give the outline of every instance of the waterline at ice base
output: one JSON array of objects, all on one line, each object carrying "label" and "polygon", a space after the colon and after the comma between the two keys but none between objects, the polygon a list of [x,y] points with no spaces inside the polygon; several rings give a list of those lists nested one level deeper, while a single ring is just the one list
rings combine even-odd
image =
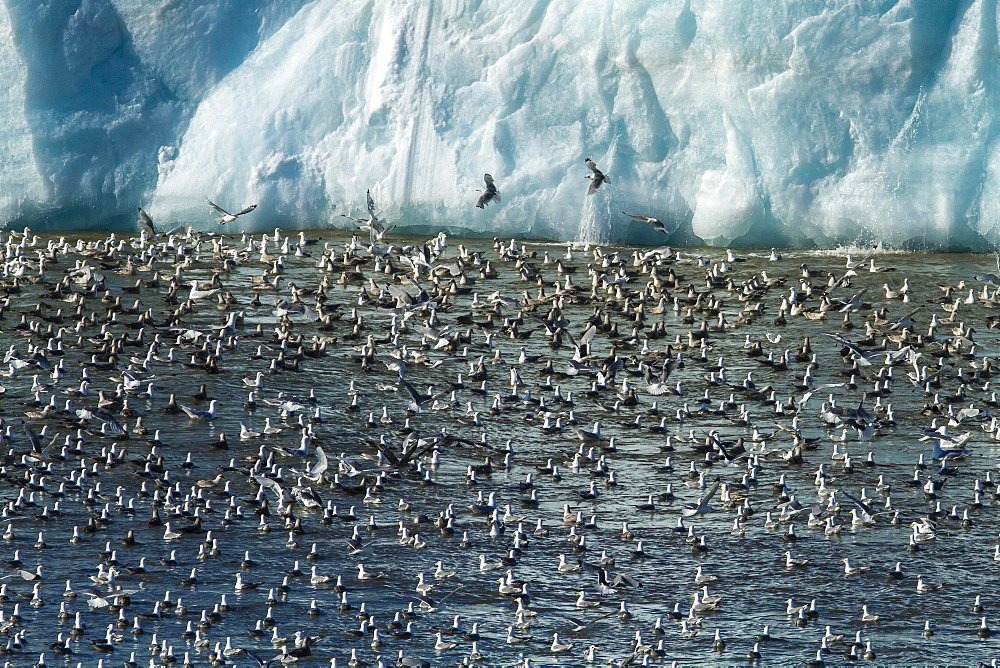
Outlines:
[{"label": "waterline at ice base", "polygon": [[[882,242],[898,248],[992,249],[1000,240],[1000,152],[993,123],[998,117],[997,0],[716,2],[712,0],[479,2],[475,0],[258,0],[0,0],[0,80],[7,94],[0,101],[0,222],[8,227],[134,229],[136,206],[145,207],[159,224],[219,229],[206,197],[225,207],[259,206],[225,230],[353,226],[343,215],[362,216],[369,188],[382,216],[404,231],[614,242],[812,247]],[[485,173],[491,174],[502,199],[476,208]],[[607,175],[600,189],[588,196],[588,157]],[[663,220],[663,233],[622,212]]]}]

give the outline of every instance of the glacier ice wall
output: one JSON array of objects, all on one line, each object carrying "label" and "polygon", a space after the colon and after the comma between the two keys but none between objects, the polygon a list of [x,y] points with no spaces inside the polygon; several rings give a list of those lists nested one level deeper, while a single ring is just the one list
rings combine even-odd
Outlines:
[{"label": "glacier ice wall", "polygon": [[136,204],[146,202],[156,189],[160,148],[176,141],[205,94],[243,61],[246,56],[304,3],[291,1],[246,3],[241,0],[147,2],[143,0],[4,0],[0,18],[0,38],[0,82],[10,94],[0,105],[0,149],[5,150],[0,165],[0,220],[10,225],[28,224],[52,228],[77,228],[132,225]]},{"label": "glacier ice wall", "polygon": [[[129,226],[136,205],[143,205],[162,223],[214,226],[205,197],[234,208],[257,202],[259,209],[239,222],[255,229],[349,225],[340,214],[361,215],[365,190],[371,188],[384,216],[415,231],[431,228],[487,235],[658,242],[664,238],[621,212],[651,214],[678,228],[670,241],[742,245],[828,245],[876,240],[904,246],[983,248],[1000,242],[1000,160],[993,121],[997,116],[997,0],[730,0],[532,1],[430,0],[1,0],[0,80],[11,94],[0,102],[0,220],[10,225]],[[504,199],[482,211],[474,207],[483,172],[493,173]],[[593,197],[586,197],[584,157],[600,164],[609,180]]]}]

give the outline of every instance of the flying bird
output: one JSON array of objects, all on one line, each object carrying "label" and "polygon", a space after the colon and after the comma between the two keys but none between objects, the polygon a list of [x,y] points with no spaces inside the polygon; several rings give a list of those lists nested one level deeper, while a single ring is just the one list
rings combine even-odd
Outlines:
[{"label": "flying bird", "polygon": [[682,516],[689,517],[710,512],[714,510],[710,505],[711,500],[720,487],[720,480],[715,480],[698,502],[687,503],[682,507],[681,512]]},{"label": "flying bird", "polygon": [[485,188],[477,189],[477,191],[483,193],[479,198],[476,207],[482,209],[488,204],[495,199],[498,204],[501,200],[501,196],[495,184],[493,177],[488,173],[484,174]]},{"label": "flying bird", "polygon": [[360,218],[354,218],[345,214],[340,215],[356,222],[361,230],[369,231],[373,243],[375,239],[381,239],[383,235],[396,227],[394,224],[387,226],[383,220],[379,219],[375,213],[376,205],[369,189],[366,192],[367,208],[369,215],[368,219]]},{"label": "flying bird", "polygon": [[604,173],[599,170],[596,164],[591,158],[586,158],[585,163],[592,173],[585,176],[584,178],[592,179],[588,191],[588,195],[594,194],[597,190],[607,179]]},{"label": "flying bird", "polygon": [[145,232],[147,237],[151,238],[157,236],[157,231],[150,216],[140,207],[138,207],[138,216],[137,223],[140,229]]},{"label": "flying bird", "polygon": [[672,234],[674,230],[672,229],[668,231],[665,224],[660,220],[650,216],[629,214],[623,211],[622,213],[627,216],[645,223],[655,230],[668,235]]},{"label": "flying bird", "polygon": [[216,221],[220,224],[224,224],[235,221],[239,217],[254,211],[257,207],[257,203],[246,207],[234,214],[229,213],[210,200],[207,200],[209,205],[218,213],[222,216]]}]

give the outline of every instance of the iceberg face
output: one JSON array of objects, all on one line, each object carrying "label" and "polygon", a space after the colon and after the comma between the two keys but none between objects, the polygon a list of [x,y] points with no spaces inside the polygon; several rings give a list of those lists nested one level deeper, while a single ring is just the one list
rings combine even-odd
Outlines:
[{"label": "iceberg face", "polygon": [[[156,188],[159,149],[180,135],[204,94],[236,67],[256,45],[271,15],[285,16],[279,11],[239,9],[248,4],[235,0],[207,3],[185,0],[165,4],[104,0],[4,0],[5,11],[0,13],[0,31],[11,37],[0,41],[0,79],[17,94],[16,105],[0,109],[4,121],[0,135],[0,147],[13,147],[17,159],[0,167],[0,218],[9,225],[24,223],[53,229],[132,225],[136,205],[146,202]],[[227,36],[222,32],[233,23],[247,34]],[[283,12],[293,13],[292,2],[281,2]]]},{"label": "iceberg face", "polygon": [[[381,214],[404,229],[504,236],[661,243],[669,238],[621,213],[650,215],[680,228],[668,241],[739,245],[828,245],[880,241],[903,246],[983,248],[1000,240],[1000,160],[992,132],[996,101],[997,0],[779,0],[775,2],[682,0],[588,3],[542,0],[525,3],[483,3],[478,0],[172,0],[1,0],[0,79],[11,93],[1,104],[0,219],[9,225],[129,227],[138,204],[163,224],[215,225],[204,198],[235,209],[257,202],[258,210],[235,223],[251,229],[351,226],[343,215],[362,216],[365,190],[371,189]],[[474,208],[485,171],[495,177],[503,202]],[[595,194],[587,196],[585,158],[592,158],[609,178]]]},{"label": "iceberg face", "polygon": [[725,168],[720,170],[708,170],[703,173],[697,195],[692,224],[692,231],[702,239],[710,240],[739,237],[749,232],[755,222],[762,220],[763,215],[762,196],[756,181],[757,172],[753,160],[753,153],[750,145],[735,128],[728,117],[723,117],[726,136]]}]

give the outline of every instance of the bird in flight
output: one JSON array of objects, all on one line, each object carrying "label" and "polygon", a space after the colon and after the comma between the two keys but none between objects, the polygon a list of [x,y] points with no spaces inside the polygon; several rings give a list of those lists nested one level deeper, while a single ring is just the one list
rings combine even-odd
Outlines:
[{"label": "bird in flight", "polygon": [[342,213],[341,216],[349,219],[358,224],[360,229],[369,232],[372,240],[381,239],[383,235],[396,227],[394,224],[387,226],[383,220],[377,217],[375,213],[376,205],[369,189],[366,193],[367,208],[369,215],[368,219],[360,218],[356,218]]},{"label": "bird in flight", "polygon": [[720,486],[720,481],[716,479],[707,490],[698,502],[687,503],[682,507],[681,512],[682,516],[689,517],[710,512],[714,510],[709,504],[712,498],[718,490]]},{"label": "bird in flight", "polygon": [[638,215],[628,214],[623,211],[622,213],[627,216],[645,223],[655,230],[663,233],[669,235],[673,233],[674,229],[668,230],[663,222],[653,217],[644,215]]},{"label": "bird in flight", "polygon": [[477,191],[482,193],[478,200],[476,207],[482,209],[488,204],[495,199],[498,204],[501,200],[500,192],[498,191],[493,178],[489,173],[484,174],[485,188],[477,189]]},{"label": "bird in flight", "polygon": [[234,214],[229,213],[210,200],[207,200],[209,205],[221,216],[217,222],[220,224],[224,224],[235,221],[239,217],[254,211],[257,207],[257,203],[246,207]]},{"label": "bird in flight", "polygon": [[586,158],[585,163],[592,173],[585,176],[584,178],[592,179],[588,191],[588,195],[594,194],[597,190],[607,179],[604,173],[599,170],[595,162],[590,158]]},{"label": "bird in flight", "polygon": [[141,230],[145,232],[147,237],[150,238],[157,236],[157,233],[151,217],[140,207],[138,207],[138,216],[137,223]]}]

